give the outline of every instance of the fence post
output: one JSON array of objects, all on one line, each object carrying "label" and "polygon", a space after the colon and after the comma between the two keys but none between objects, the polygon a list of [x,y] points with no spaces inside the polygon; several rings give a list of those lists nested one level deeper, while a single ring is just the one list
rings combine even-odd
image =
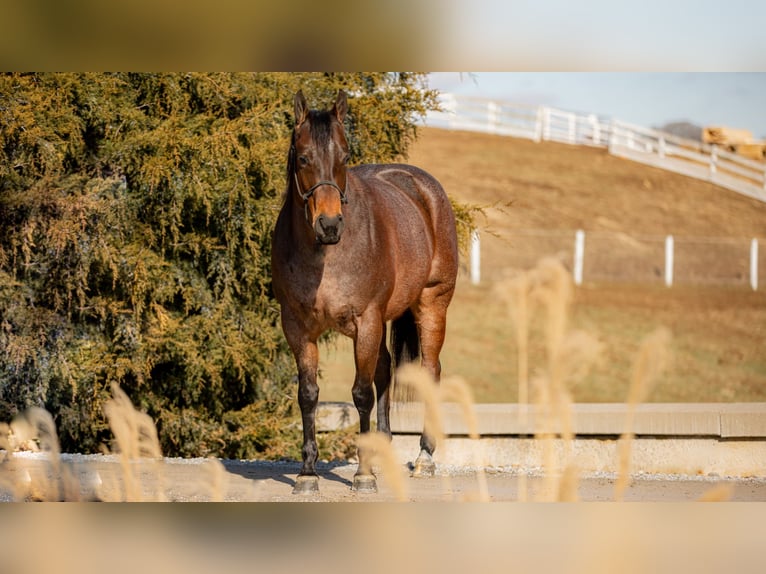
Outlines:
[{"label": "fence post", "polygon": [[660,159],[664,159],[666,155],[666,145],[665,138],[661,136],[659,139],[658,146],[658,152]]},{"label": "fence post", "polygon": [[575,285],[581,285],[583,278],[583,271],[584,253],[585,233],[583,230],[577,230],[575,236],[574,260],[573,267],[573,274]]},{"label": "fence post", "polygon": [[543,140],[548,141],[550,138],[550,108],[544,106],[543,111]]},{"label": "fence post", "polygon": [[756,237],[751,240],[750,257],[750,282],[751,288],[755,291],[758,287],[758,241]]},{"label": "fence post", "polygon": [[543,127],[543,106],[538,106],[535,119],[535,132],[534,141],[538,143],[542,140]]},{"label": "fence post", "polygon": [[576,116],[574,113],[570,113],[568,117],[568,143],[574,145],[576,142]]},{"label": "fence post", "polygon": [[673,282],[674,253],[674,239],[672,235],[667,235],[665,242],[665,283],[668,287],[672,286]]},{"label": "fence post", "polygon": [[444,94],[443,98],[444,100],[444,108],[446,113],[448,117],[448,128],[453,130],[456,125],[458,120],[457,119],[458,105],[457,98],[452,94]]},{"label": "fence post", "polygon": [[616,122],[613,118],[610,122],[610,130],[608,144],[608,150],[610,154],[614,155],[616,143]]},{"label": "fence post", "polygon": [[497,115],[498,107],[496,103],[490,100],[487,105],[488,109],[488,129],[489,133],[496,133],[497,129]]},{"label": "fence post", "polygon": [[710,169],[710,175],[712,180],[717,171],[718,153],[718,149],[716,144],[711,145]]},{"label": "fence post", "polygon": [[480,284],[480,238],[478,230],[474,229],[471,234],[470,269],[470,273],[471,283],[475,285]]},{"label": "fence post", "polygon": [[588,119],[591,125],[592,140],[594,145],[600,145],[601,134],[600,133],[600,126],[599,122],[597,118],[594,114],[589,114]]}]

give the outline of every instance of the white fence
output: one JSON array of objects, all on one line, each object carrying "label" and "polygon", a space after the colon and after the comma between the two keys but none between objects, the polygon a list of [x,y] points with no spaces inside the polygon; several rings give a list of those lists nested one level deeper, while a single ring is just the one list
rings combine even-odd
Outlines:
[{"label": "white fence", "polygon": [[750,160],[721,149],[717,146],[677,137],[663,132],[592,114],[578,114],[544,106],[532,106],[442,94],[441,101],[444,112],[428,112],[426,122],[429,126],[491,133],[531,139],[535,141],[553,141],[576,145],[606,147],[611,154],[709,182],[744,195],[766,202],[766,162]]},{"label": "white fence", "polygon": [[471,252],[470,277],[474,284],[480,283],[482,275],[492,280],[506,277],[509,271],[515,272],[531,269],[542,257],[557,257],[572,274],[575,284],[579,285],[585,282],[663,283],[669,287],[677,283],[719,285],[749,285],[752,290],[758,290],[760,274],[766,281],[766,250],[759,250],[759,239],[639,235],[612,232],[575,230],[519,229],[506,238],[514,246],[503,261],[503,269],[482,269],[480,261],[479,234],[474,232]]}]

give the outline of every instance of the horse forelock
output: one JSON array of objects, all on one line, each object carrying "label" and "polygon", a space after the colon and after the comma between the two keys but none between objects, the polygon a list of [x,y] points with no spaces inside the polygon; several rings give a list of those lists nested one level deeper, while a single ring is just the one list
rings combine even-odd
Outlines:
[{"label": "horse forelock", "polygon": [[326,110],[319,111],[313,110],[309,114],[308,118],[311,138],[315,145],[324,147],[328,145],[332,135],[332,116],[330,112]]}]

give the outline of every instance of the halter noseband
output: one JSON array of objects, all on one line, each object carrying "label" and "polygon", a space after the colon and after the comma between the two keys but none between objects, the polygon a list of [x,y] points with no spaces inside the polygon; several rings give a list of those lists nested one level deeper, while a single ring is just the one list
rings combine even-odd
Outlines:
[{"label": "halter noseband", "polygon": [[340,195],[341,204],[347,204],[348,200],[345,189],[341,189],[335,182],[327,180],[322,180],[311,187],[307,192],[303,193],[297,176],[297,172],[293,171],[298,192],[306,205],[308,200],[312,197],[316,189],[324,185],[330,186],[336,189]]}]

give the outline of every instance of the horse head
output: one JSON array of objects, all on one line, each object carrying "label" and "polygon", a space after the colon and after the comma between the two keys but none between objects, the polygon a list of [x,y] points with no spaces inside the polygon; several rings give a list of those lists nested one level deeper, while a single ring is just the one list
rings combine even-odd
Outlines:
[{"label": "horse head", "polygon": [[349,149],[344,130],[343,123],[348,109],[346,95],[341,89],[331,110],[316,111],[308,109],[306,100],[301,91],[295,95],[294,102],[295,124],[288,163],[288,189],[292,189],[293,201],[302,202],[307,223],[314,231],[317,242],[325,245],[339,243],[344,227],[342,205],[346,203],[347,167]]}]

